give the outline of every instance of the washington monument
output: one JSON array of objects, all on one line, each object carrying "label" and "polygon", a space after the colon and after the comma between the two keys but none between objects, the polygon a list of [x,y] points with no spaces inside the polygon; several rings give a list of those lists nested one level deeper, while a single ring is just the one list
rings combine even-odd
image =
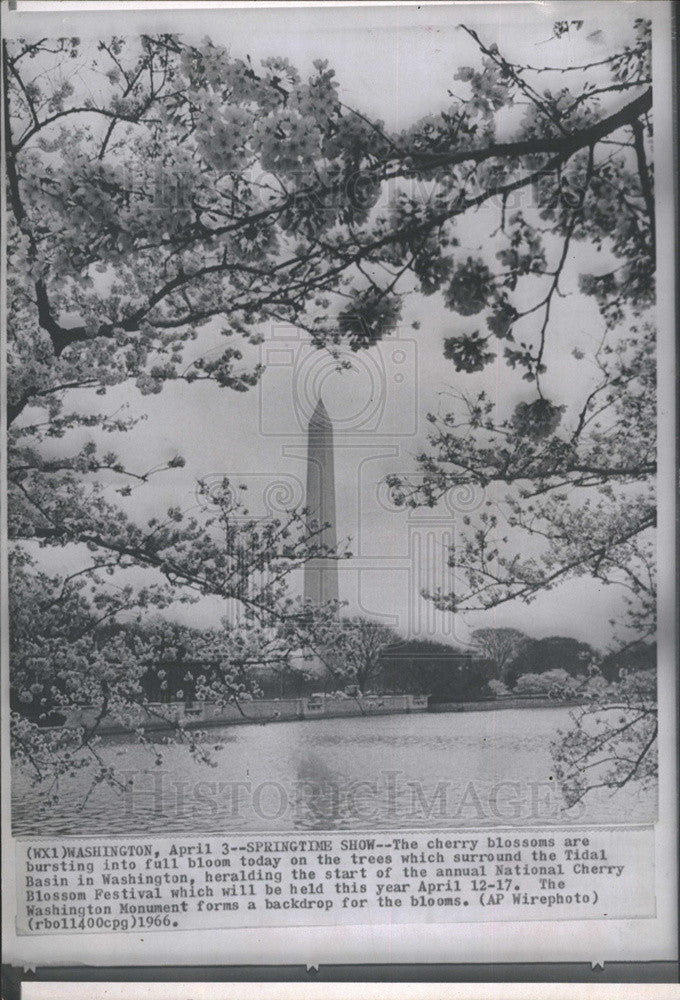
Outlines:
[{"label": "washington monument", "polygon": [[[334,467],[333,427],[323,402],[320,397],[308,424],[306,503],[308,529],[316,530],[323,525],[327,525],[318,537],[318,541],[332,551],[336,550],[337,542]],[[304,580],[304,598],[319,605],[331,600],[338,600],[339,596],[337,560],[330,558],[317,558],[306,562]]]}]

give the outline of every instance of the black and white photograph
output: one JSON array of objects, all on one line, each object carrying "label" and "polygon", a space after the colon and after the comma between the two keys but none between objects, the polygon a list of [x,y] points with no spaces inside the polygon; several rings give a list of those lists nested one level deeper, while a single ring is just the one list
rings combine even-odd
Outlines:
[{"label": "black and white photograph", "polygon": [[677,849],[674,482],[675,376],[671,7],[668,3],[223,4],[14,4],[2,28],[4,178],[2,515],[3,916],[13,964],[161,965],[528,962],[669,962],[677,960]]},{"label": "black and white photograph", "polygon": [[622,5],[620,17],[577,19],[552,22],[516,16],[506,25],[470,4],[438,27],[353,26],[334,15],[314,33],[283,17],[272,33],[261,10],[237,19],[223,10],[207,33],[158,31],[60,37],[31,31],[3,41],[7,268],[7,395],[10,679],[13,833],[22,836],[317,831],[653,823],[657,817],[656,477],[657,447],[654,146],[650,24],[641,5]]}]

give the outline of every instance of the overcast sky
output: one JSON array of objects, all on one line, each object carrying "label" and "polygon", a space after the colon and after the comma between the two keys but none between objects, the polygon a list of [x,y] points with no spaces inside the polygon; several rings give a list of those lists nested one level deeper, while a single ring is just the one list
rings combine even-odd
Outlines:
[{"label": "overcast sky", "polygon": [[[195,480],[224,474],[250,487],[252,512],[257,513],[276,489],[290,490],[289,496],[303,504],[305,421],[320,390],[335,426],[338,537],[350,536],[356,559],[341,566],[340,590],[352,609],[394,624],[402,633],[464,641],[472,628],[493,623],[516,626],[535,636],[568,634],[602,647],[610,638],[609,618],[617,614],[617,592],[583,579],[563,586],[528,605],[506,605],[498,614],[453,616],[436,614],[414,595],[423,585],[446,583],[444,536],[455,534],[457,514],[446,508],[409,514],[393,510],[380,484],[386,474],[413,470],[413,455],[424,448],[428,411],[446,412],[449,393],[463,389],[468,393],[485,386],[497,395],[501,416],[534,393],[501,362],[482,376],[459,376],[442,356],[444,337],[478,328],[480,317],[462,318],[444,309],[440,298],[411,295],[406,302],[399,335],[353,357],[354,370],[337,373],[326,354],[312,351],[295,329],[280,327],[264,330],[265,341],[251,356],[268,364],[261,386],[243,395],[203,384],[170,386],[158,397],[141,397],[120,386],[107,395],[107,412],[126,401],[150,419],[115,445],[123,458],[141,471],[179,453],[187,459],[186,468],[159,477],[133,495],[132,503],[152,513],[159,505],[178,504],[187,511],[196,505]],[[628,31],[624,5],[599,4],[600,18],[551,41],[554,8],[533,4],[520,8],[471,4],[464,7],[306,9],[265,11],[213,11],[204,15],[126,15],[126,31],[171,29],[228,45],[234,55],[250,55],[256,62],[267,55],[285,55],[305,74],[314,59],[325,58],[336,71],[342,101],[398,129],[451,104],[446,90],[462,87],[453,78],[459,66],[479,62],[475,44],[455,26],[462,20],[475,28],[486,43],[496,42],[508,56],[537,65],[592,62],[609,54]],[[570,297],[555,302],[544,391],[575,407],[596,370],[570,356],[575,346],[591,354],[604,329],[596,307],[576,291],[578,272],[602,264],[594,253],[575,245],[561,284]],[[110,17],[59,17],[53,30],[45,15],[35,27],[42,34],[121,34],[120,20]],[[495,212],[487,207],[461,225],[461,253],[477,252],[496,225]],[[185,621],[214,622],[223,609],[217,600],[181,612]],[[194,347],[198,355],[216,346],[209,330]],[[568,5],[570,16],[578,18],[578,4]],[[31,35],[24,15],[21,34]],[[52,564],[63,569],[63,553]],[[500,121],[501,131],[513,123]]]}]

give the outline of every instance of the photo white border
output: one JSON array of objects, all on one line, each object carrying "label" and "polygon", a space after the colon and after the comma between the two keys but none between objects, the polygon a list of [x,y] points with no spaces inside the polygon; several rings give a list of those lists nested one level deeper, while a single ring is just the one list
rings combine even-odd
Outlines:
[{"label": "photo white border", "polygon": [[392,984],[388,983],[276,983],[268,982],[204,984],[186,983],[84,983],[74,982],[52,983],[27,982],[23,985],[22,1000],[680,1000],[680,985],[632,984],[605,984],[467,983],[463,984],[423,983]]}]

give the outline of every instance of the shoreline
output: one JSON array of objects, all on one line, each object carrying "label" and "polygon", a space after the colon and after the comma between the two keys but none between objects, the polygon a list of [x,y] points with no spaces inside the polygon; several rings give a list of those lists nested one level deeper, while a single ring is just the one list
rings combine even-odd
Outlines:
[{"label": "shoreline", "polygon": [[[227,706],[203,705],[199,708],[184,708],[177,712],[176,718],[160,718],[160,712],[169,706],[150,705],[151,712],[144,718],[135,721],[142,722],[145,732],[168,732],[180,723],[185,730],[225,728],[233,726],[274,724],[279,723],[321,721],[342,718],[373,718],[378,716],[444,714],[498,711],[520,709],[571,708],[584,703],[578,699],[555,700],[548,697],[522,697],[477,701],[428,703],[428,696],[384,695],[342,700],[332,698],[322,699],[309,699],[255,700]],[[63,725],[44,728],[53,731],[91,725],[92,720],[87,717],[97,713],[90,705],[76,710]],[[135,725],[114,721],[100,725],[99,736],[125,736],[134,732]]]},{"label": "shoreline", "polygon": [[526,698],[517,696],[494,700],[463,702],[445,702],[429,704],[428,712],[433,713],[465,712],[478,711],[492,711],[510,709],[522,709],[575,707],[584,704],[584,700],[575,698],[559,700],[545,696]]}]

